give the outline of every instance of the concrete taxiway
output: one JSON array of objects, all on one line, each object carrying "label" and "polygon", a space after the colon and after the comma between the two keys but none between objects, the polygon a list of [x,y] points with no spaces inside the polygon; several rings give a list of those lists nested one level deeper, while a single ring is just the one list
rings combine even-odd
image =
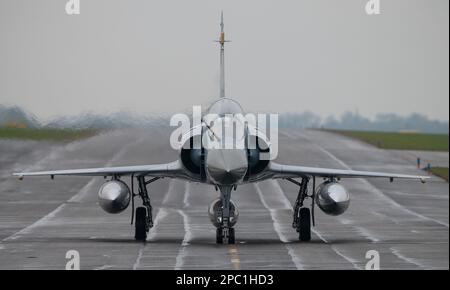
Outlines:
[{"label": "concrete taxiway", "polygon": [[[79,251],[81,269],[364,269],[367,262],[366,254],[370,249],[380,252],[380,269],[449,269],[449,187],[447,182],[435,177],[425,185],[417,181],[396,180],[393,184],[385,179],[348,179],[341,181],[350,193],[352,198],[349,210],[340,217],[327,216],[317,209],[316,223],[311,242],[299,242],[297,234],[292,228],[292,204],[295,200],[298,188],[291,183],[281,180],[273,180],[238,187],[232,197],[239,206],[240,218],[236,225],[236,245],[215,245],[215,229],[208,221],[207,206],[218,194],[211,186],[166,179],[151,184],[149,188],[154,209],[154,227],[150,231],[146,244],[133,241],[134,227],[130,225],[130,209],[116,216],[103,212],[97,204],[97,191],[104,180],[98,177],[25,178],[22,182],[10,176],[13,171],[55,169],[148,164],[173,161],[177,154],[168,147],[168,132],[154,128],[149,131],[130,130],[110,132],[68,144],[0,140],[0,269],[64,269],[67,262],[66,252],[73,249]],[[415,164],[393,152],[382,150],[352,139],[326,132],[305,130],[289,134],[283,133],[279,136],[279,162],[308,166],[419,174]]]}]

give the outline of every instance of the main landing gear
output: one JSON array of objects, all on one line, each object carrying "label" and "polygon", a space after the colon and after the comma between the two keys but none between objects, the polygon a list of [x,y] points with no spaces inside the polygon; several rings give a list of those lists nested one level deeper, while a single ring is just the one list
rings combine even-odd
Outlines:
[{"label": "main landing gear", "polygon": [[[152,212],[152,208],[149,195],[147,189],[147,185],[159,179],[159,176],[146,181],[144,176],[137,176],[138,185],[139,187],[138,194],[134,194],[134,174],[131,178],[132,203],[132,217],[131,224],[133,224],[134,211],[135,213],[135,239],[139,241],[146,241],[148,232],[153,226]],[[135,212],[134,199],[138,195],[142,200],[143,206],[137,207]]]},{"label": "main landing gear", "polygon": [[[313,177],[313,193],[310,195],[308,195],[308,187],[309,177],[302,177],[301,183],[291,178],[287,178],[287,180],[299,186],[299,191],[294,207],[293,221],[292,226],[299,234],[299,241],[311,241],[311,220],[314,227],[315,223],[314,213],[315,199],[315,177]],[[312,198],[311,210],[303,205],[306,198]]]},{"label": "main landing gear", "polygon": [[[302,177],[301,183],[291,178],[287,178],[287,180],[299,186],[299,192],[294,207],[293,221],[292,226],[299,234],[299,240],[304,241],[311,241],[311,225],[315,225],[314,211],[315,203],[315,179],[313,176],[313,193],[308,196],[308,189],[309,177]],[[131,223],[132,225],[135,217],[135,239],[139,241],[145,241],[149,230],[153,227],[152,208],[149,194],[147,190],[147,185],[161,178],[158,177],[146,181],[144,176],[136,176],[139,188],[137,195],[134,191],[134,174],[131,179],[132,205],[132,216]],[[233,227],[234,223],[229,222],[231,217],[234,214],[231,205],[231,192],[234,186],[219,186],[221,203],[219,224],[216,230],[216,244],[235,244],[235,230]],[[134,199],[138,195],[142,200],[142,206],[135,209]],[[312,198],[311,209],[304,207],[304,200],[307,198]]]},{"label": "main landing gear", "polygon": [[231,196],[231,192],[234,186],[220,186],[221,206],[222,204],[220,224],[217,228],[216,233],[216,244],[235,244],[235,231],[230,222],[231,210],[230,202]]}]

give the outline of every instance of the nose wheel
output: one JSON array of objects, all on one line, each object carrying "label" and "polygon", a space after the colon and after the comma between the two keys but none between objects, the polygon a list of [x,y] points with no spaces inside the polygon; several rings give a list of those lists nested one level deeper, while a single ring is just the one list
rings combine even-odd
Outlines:
[{"label": "nose wheel", "polygon": [[220,188],[221,194],[221,222],[219,227],[217,227],[216,234],[216,244],[235,244],[235,232],[234,228],[230,224],[230,213],[231,209],[230,202],[232,186],[222,186],[218,188]]}]

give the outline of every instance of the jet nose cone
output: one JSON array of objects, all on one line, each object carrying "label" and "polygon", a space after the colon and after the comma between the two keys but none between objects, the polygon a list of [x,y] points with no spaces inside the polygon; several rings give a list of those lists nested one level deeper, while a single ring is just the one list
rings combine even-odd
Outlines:
[{"label": "jet nose cone", "polygon": [[247,157],[245,151],[241,149],[213,149],[207,151],[207,158],[206,162],[208,174],[213,181],[219,184],[233,184],[241,180],[245,176],[247,169]]}]

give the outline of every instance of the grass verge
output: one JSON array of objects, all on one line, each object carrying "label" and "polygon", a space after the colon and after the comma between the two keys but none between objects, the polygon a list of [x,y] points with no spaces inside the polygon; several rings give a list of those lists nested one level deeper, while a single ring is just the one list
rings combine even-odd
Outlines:
[{"label": "grass verge", "polygon": [[431,167],[431,173],[442,178],[446,180],[447,182],[449,179],[449,168],[443,167]]},{"label": "grass verge", "polygon": [[37,128],[22,128],[4,127],[0,127],[0,139],[21,139],[41,141],[45,140],[56,141],[71,141],[85,138],[90,137],[98,133],[96,132],[98,131],[91,129],[74,130],[70,129],[59,129]]},{"label": "grass verge", "polygon": [[448,134],[437,134],[415,133],[380,132],[360,131],[332,130],[328,130],[328,131],[341,134],[350,137],[358,139],[384,149],[416,150],[435,151],[449,151],[449,138]]}]

